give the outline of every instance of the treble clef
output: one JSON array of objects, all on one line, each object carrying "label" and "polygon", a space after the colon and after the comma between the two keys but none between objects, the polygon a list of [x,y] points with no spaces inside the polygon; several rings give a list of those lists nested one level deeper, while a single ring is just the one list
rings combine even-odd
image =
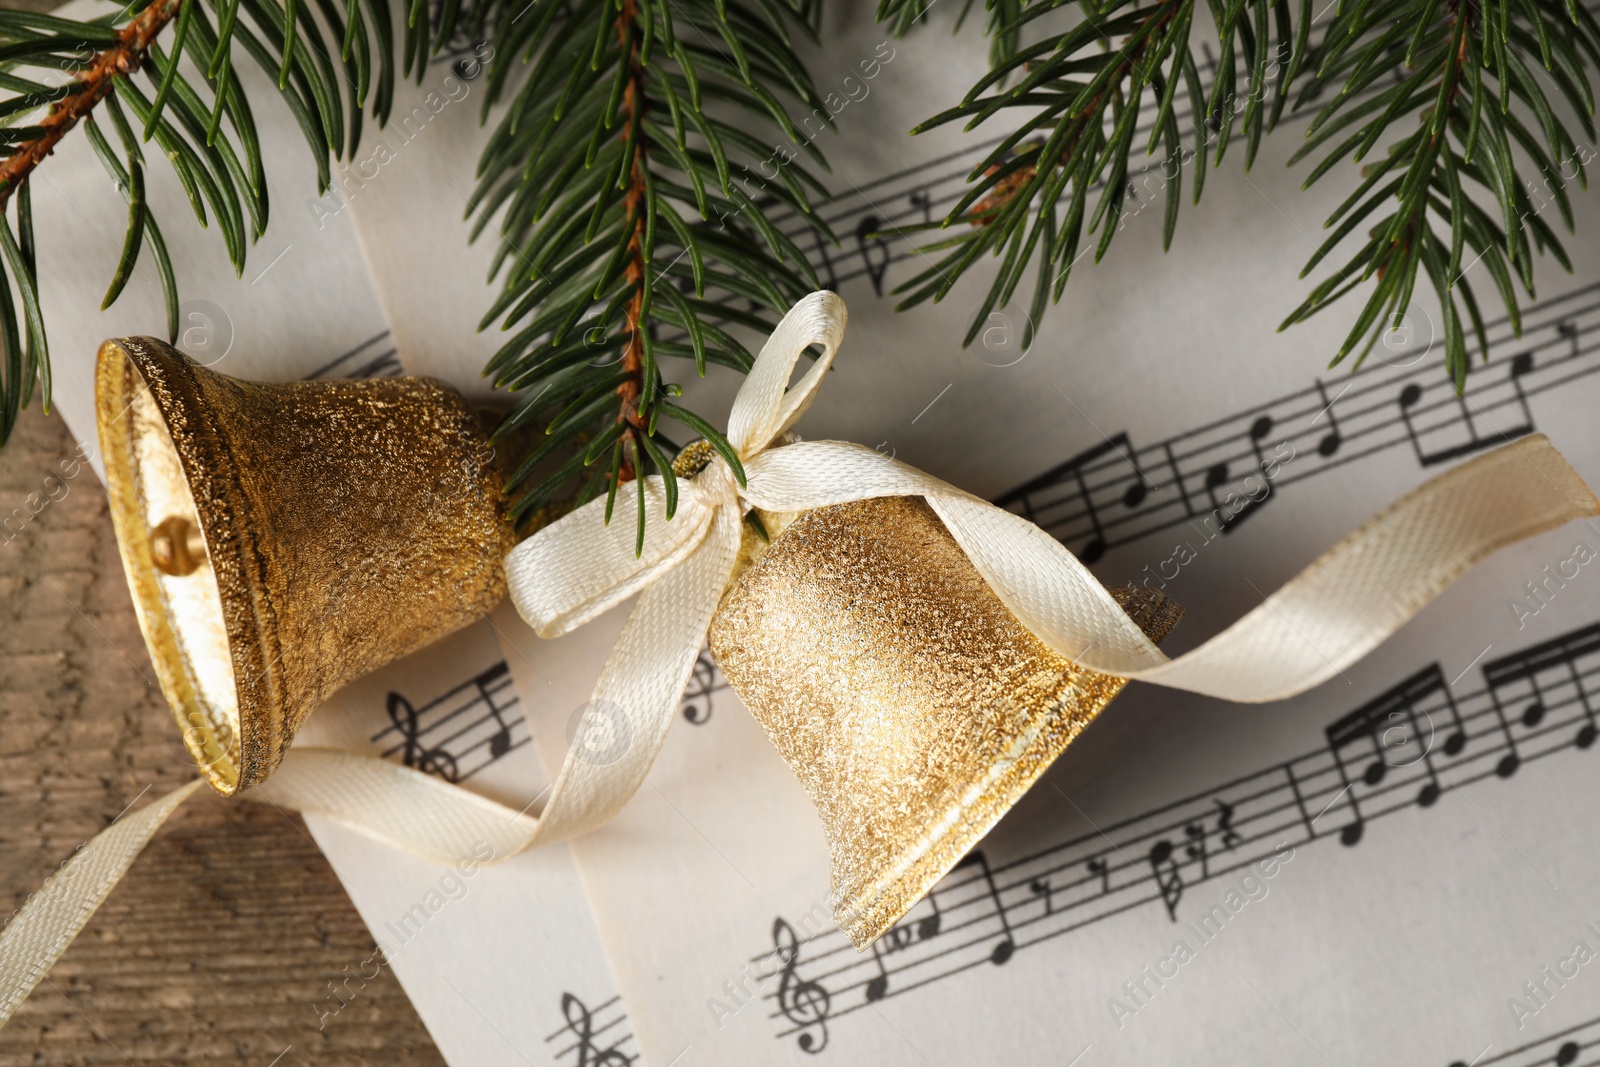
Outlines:
[{"label": "treble clef", "polygon": [[596,1047],[593,1040],[594,1028],[592,1012],[579,998],[569,993],[562,993],[562,1010],[568,1024],[568,1028],[577,1038],[576,1050],[578,1067],[630,1067],[632,1060],[625,1054],[613,1047],[602,1050]]},{"label": "treble clef", "polygon": [[386,712],[402,739],[401,758],[405,766],[433,774],[455,783],[459,777],[455,759],[442,748],[427,749],[420,741],[422,731],[419,712],[401,693],[389,692]]},{"label": "treble clef", "polygon": [[826,989],[818,982],[799,979],[795,971],[799,956],[799,939],[790,925],[781,918],[776,918],[773,925],[774,951],[783,967],[778,994],[778,1004],[783,1015],[801,1031],[796,1041],[803,1051],[814,1054],[819,1053],[826,1047],[828,1037],[826,1023],[830,1008],[830,998]]}]

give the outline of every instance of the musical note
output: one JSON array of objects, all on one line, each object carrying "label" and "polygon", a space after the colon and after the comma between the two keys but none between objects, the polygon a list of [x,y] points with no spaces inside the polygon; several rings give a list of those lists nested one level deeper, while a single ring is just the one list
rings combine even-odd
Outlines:
[{"label": "musical note", "polygon": [[[1327,730],[1329,746],[1334,755],[1342,787],[1335,800],[1348,796],[1352,819],[1340,832],[1341,843],[1351,847],[1359,842],[1364,832],[1364,819],[1354,789],[1354,784],[1349,777],[1342,754],[1342,745],[1370,730],[1370,726],[1364,722],[1355,722],[1348,738],[1344,736],[1344,720]],[[1380,769],[1379,778],[1381,778],[1381,760],[1378,765]]]},{"label": "musical note", "polygon": [[1073,457],[1031,482],[996,500],[998,506],[1021,502],[1027,518],[1035,520],[1035,508],[1030,497],[1035,491],[1070,478],[1075,483],[1093,534],[1076,554],[1087,565],[1101,558],[1108,546],[1107,534],[1101,518],[1101,511],[1095,502],[1092,489],[1085,476],[1086,469],[1101,458],[1115,455],[1128,469],[1108,483],[1113,490],[1120,489],[1121,507],[1132,510],[1143,504],[1154,485],[1132,459],[1133,449],[1126,433],[1119,433]]},{"label": "musical note", "polygon": [[1101,882],[1101,893],[1110,893],[1109,862],[1102,856],[1088,860],[1085,865],[1091,875],[1099,875]]},{"label": "musical note", "polygon": [[1149,854],[1149,861],[1155,881],[1170,918],[1173,922],[1177,922],[1176,909],[1182,896],[1184,885],[1179,864],[1174,855],[1174,848],[1169,840],[1160,840],[1153,845]]},{"label": "musical note", "polygon": [[801,1050],[813,1054],[820,1053],[827,1045],[828,1033],[826,1024],[830,1010],[830,998],[826,989],[818,982],[799,979],[796,973],[800,953],[799,940],[791,926],[781,918],[776,918],[772,928],[774,950],[782,967],[777,999],[780,1012],[800,1030],[797,1043]]},{"label": "musical note", "polygon": [[1333,409],[1338,398],[1329,401],[1325,387],[1320,379],[1315,379],[1315,387],[1324,404],[1321,412],[1313,421],[1313,425],[1325,415],[1329,421],[1329,431],[1318,441],[1317,450],[1323,458],[1330,458],[1338,452],[1343,440],[1339,427],[1338,419]]},{"label": "musical note", "polygon": [[985,855],[981,851],[973,850],[957,864],[954,870],[976,865],[981,868],[982,876],[986,884],[1003,932],[1001,940],[997,942],[990,954],[990,961],[996,965],[1002,965],[1010,959],[1015,949],[1015,942],[1009,919]]},{"label": "musical note", "polygon": [[569,993],[563,993],[561,1005],[563,1014],[567,1021],[567,1028],[577,1039],[576,1049],[578,1067],[630,1067],[633,1060],[613,1045],[601,1050],[594,1042],[595,1031],[592,1012],[579,998]]},{"label": "musical note", "polygon": [[[1509,369],[1509,377],[1523,413],[1523,424],[1519,427],[1514,427],[1501,433],[1502,438],[1519,436],[1533,431],[1533,418],[1521,380],[1534,369],[1534,353],[1530,350],[1515,355]],[[1574,334],[1571,342],[1576,349],[1576,338]]]},{"label": "musical note", "polygon": [[1299,782],[1294,773],[1292,762],[1283,765],[1283,770],[1301,820],[1307,829],[1308,841],[1314,841],[1318,836],[1314,824],[1315,820],[1309,814]]},{"label": "musical note", "polygon": [[[1550,671],[1572,686],[1575,698],[1584,713],[1584,722],[1573,740],[1579,750],[1591,747],[1600,733],[1592,696],[1587,690],[1576,662],[1580,657],[1600,650],[1600,624],[1571,632],[1522,651],[1484,664],[1483,675],[1494,706],[1506,731],[1507,743],[1512,753],[1501,762],[1512,761],[1505,770],[1496,769],[1503,778],[1516,771],[1515,746],[1512,742],[1504,708],[1514,702],[1522,702],[1520,721],[1525,728],[1532,729],[1541,723],[1551,702],[1539,680],[1539,674]],[[1526,684],[1527,692],[1517,692],[1512,687],[1517,681]],[[1552,689],[1559,682],[1551,680]]]},{"label": "musical note", "polygon": [[1559,1047],[1554,1061],[1557,1067],[1568,1067],[1576,1061],[1581,1050],[1580,1044],[1573,1041],[1566,1041]]},{"label": "musical note", "polygon": [[1184,832],[1189,841],[1185,851],[1190,860],[1198,861],[1201,869],[1201,881],[1209,878],[1209,860],[1206,842],[1207,831],[1203,823],[1190,823],[1184,827]]},{"label": "musical note", "polygon": [[1389,772],[1422,761],[1428,781],[1418,793],[1419,806],[1429,807],[1439,798],[1441,788],[1430,750],[1434,731],[1424,731],[1418,716],[1419,705],[1431,694],[1442,691],[1450,702],[1448,685],[1436,663],[1405,679],[1330,725],[1325,732],[1343,787],[1340,795],[1348,794],[1352,821],[1341,830],[1341,843],[1355,845],[1363,835],[1364,821],[1354,783],[1347,770],[1345,749],[1364,740],[1372,745],[1373,757],[1358,778],[1369,788],[1378,786]]},{"label": "musical note", "polygon": [[1184,484],[1184,478],[1179,466],[1170,441],[1163,444],[1163,448],[1168,466],[1172,472],[1185,513],[1186,518],[1195,516],[1195,512]]},{"label": "musical note", "polygon": [[502,661],[418,708],[405,694],[389,692],[385,708],[391,725],[369,738],[374,743],[390,742],[380,753],[385,758],[399,757],[405,765],[456,782],[463,781],[528,740],[515,738],[514,730],[524,724],[506,662]]},{"label": "musical note", "polygon": [[[1268,465],[1261,448],[1261,441],[1273,432],[1274,421],[1270,415],[1263,415],[1254,420],[1248,434],[1249,440],[1256,457],[1255,473],[1261,478],[1261,490],[1247,491],[1245,500],[1237,509],[1223,518],[1220,529],[1224,533],[1229,533],[1268,502],[1274,495],[1273,481],[1268,472]],[[1214,493],[1212,498],[1215,505]]]},{"label": "musical note", "polygon": [[1218,810],[1217,828],[1220,833],[1224,849],[1232,851],[1243,838],[1233,829],[1233,820],[1235,813],[1235,806],[1217,797],[1214,802]]},{"label": "musical note", "polygon": [[[1203,484],[1211,504],[1211,514],[1215,516],[1224,511],[1222,504],[1218,500],[1216,490],[1225,485],[1229,478],[1229,464],[1225,461],[1214,464],[1206,470]],[[1225,526],[1227,519],[1224,514],[1221,521]]]},{"label": "musical note", "polygon": [[1419,433],[1412,412],[1422,398],[1424,388],[1415,382],[1407,384],[1399,395],[1398,404],[1405,431],[1422,466],[1431,466],[1498,445],[1533,432],[1534,424],[1521,379],[1534,369],[1533,352],[1527,351],[1516,355],[1511,361],[1508,370],[1508,377],[1522,410],[1524,420],[1519,424],[1505,429],[1495,428],[1489,435],[1479,436],[1473,416],[1473,409],[1464,393],[1452,393],[1459,410],[1459,422],[1467,429],[1468,439],[1430,451],[1423,448],[1422,434],[1439,429],[1430,428]]},{"label": "musical note", "polygon": [[490,700],[489,704],[491,717],[495,720],[497,728],[488,740],[490,760],[497,759],[509,752],[512,746],[512,742],[510,725],[506,722],[499,707]]},{"label": "musical note", "polygon": [[876,215],[868,215],[861,219],[855,231],[855,236],[859,252],[876,296],[883,297],[883,281],[891,260],[888,240],[879,233],[887,224]]},{"label": "musical note", "polygon": [[1556,325],[1558,335],[1569,342],[1570,348],[1569,358],[1574,359],[1578,358],[1579,352],[1578,336],[1579,332],[1577,325],[1569,320],[1561,320]]},{"label": "musical note", "polygon": [[925,224],[931,223],[931,211],[932,197],[926,189],[918,189],[911,192],[908,196],[909,205],[914,209],[921,208]]},{"label": "musical note", "polygon": [[1446,685],[1440,690],[1450,712],[1452,720],[1452,732],[1446,738],[1442,747],[1444,754],[1453,758],[1460,755],[1466,746],[1468,738],[1465,725],[1460,710],[1450,686]]},{"label": "musical note", "polygon": [[[1465,742],[1465,734],[1458,707],[1437,663],[1406,678],[1328,728],[1328,739],[1343,772],[1342,748],[1364,735],[1372,742],[1375,758],[1362,774],[1362,781],[1370,787],[1378,785],[1390,769],[1400,769],[1422,762],[1427,780],[1418,792],[1417,803],[1426,808],[1438,800],[1442,789],[1431,751],[1436,732],[1423,703],[1428,697],[1439,693],[1451,713],[1455,729],[1444,745],[1448,755],[1458,754]],[[1347,828],[1358,840],[1361,830]]]},{"label": "musical note", "polygon": [[879,974],[870,979],[867,983],[865,989],[865,997],[868,1003],[879,1001],[887,994],[889,983],[889,973],[883,961],[878,941],[874,941],[871,946],[874,960],[879,970]]},{"label": "musical note", "polygon": [[1574,665],[1569,662],[1569,666],[1587,721],[1574,738],[1574,745],[1581,750],[1591,747],[1600,731],[1596,724],[1596,712],[1583,685]]},{"label": "musical note", "polygon": [[920,920],[917,925],[918,939],[925,941],[937,936],[941,929],[942,923],[942,915],[938,901],[937,891],[932,891],[926,898],[931,907],[933,914]]}]

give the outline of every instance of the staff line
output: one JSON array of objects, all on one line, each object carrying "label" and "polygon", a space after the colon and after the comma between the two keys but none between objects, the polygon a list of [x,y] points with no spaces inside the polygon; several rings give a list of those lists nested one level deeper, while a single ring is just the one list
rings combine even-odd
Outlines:
[{"label": "staff line", "polygon": [[[1600,310],[1600,300],[1574,311],[1559,313],[1556,308],[1570,299],[1600,291],[1600,283],[1594,283],[1550,299],[1530,308],[1524,322],[1546,314],[1551,316],[1549,320],[1525,326],[1520,339],[1510,332],[1491,341],[1491,348],[1520,340],[1533,350],[1564,342],[1564,336],[1535,343],[1528,340],[1529,335],[1557,327],[1560,323],[1579,319]],[[1246,409],[1241,413],[1225,416],[1140,450],[1145,451],[1163,445],[1174,445],[1220,429],[1227,430],[1227,437],[1236,436],[1238,424],[1248,421],[1251,416],[1300,399],[1318,397],[1317,383]],[[1360,382],[1354,396],[1360,398],[1379,390],[1387,391],[1407,380],[1427,373],[1430,368],[1420,366],[1403,368],[1375,365],[1352,373],[1351,379]],[[1062,464],[997,497],[996,503],[1026,493],[1035,487],[1050,484],[1045,480],[1067,467]],[[1489,360],[1475,374],[1510,364],[1516,353]],[[1084,469],[1086,473],[1110,468],[1115,464],[1105,463]],[[1441,385],[1454,388],[1447,379],[1441,379],[1429,387]],[[1556,364],[1535,365],[1533,374]],[[1509,326],[1509,320],[1498,320],[1488,331],[1500,325]],[[1384,376],[1385,369],[1395,371],[1392,376]],[[1282,416],[1287,420],[1300,412]],[[1590,324],[1584,332],[1597,324]]]}]

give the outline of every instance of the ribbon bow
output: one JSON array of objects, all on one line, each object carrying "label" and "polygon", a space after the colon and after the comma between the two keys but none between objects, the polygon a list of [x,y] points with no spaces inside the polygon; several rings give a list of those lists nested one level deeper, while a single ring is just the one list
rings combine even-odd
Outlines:
[{"label": "ribbon bow", "polygon": [[[641,596],[600,676],[593,698],[624,719],[634,743],[624,757],[599,769],[570,752],[542,820],[541,833],[563,837],[594,827],[614,814],[643,781],[678,706],[717,605],[733,574],[745,511],[794,512],[881,496],[922,495],[1008,610],[1054,651],[1092,670],[1237,701],[1262,702],[1296,695],[1334,676],[1381,643],[1472,564],[1498,547],[1600,510],[1586,484],[1541,434],[1510,443],[1434,479],[1369,521],[1220,635],[1175,660],[1163,655],[1074,554],[1032,523],[870,448],[846,442],[816,441],[768,447],[808,409],[837,353],[847,320],[844,302],[833,292],[817,292],[797,303],[776,327],[734,400],[727,437],[740,471],[720,455],[684,486],[675,517],[667,522],[667,491],[659,475],[642,485],[649,537],[638,550],[633,523],[608,523],[603,499],[594,501],[520,543],[506,559],[511,595],[519,611],[542,637],[566,634],[638,592]],[[810,345],[821,345],[822,355],[798,383],[785,389],[797,361]]]}]

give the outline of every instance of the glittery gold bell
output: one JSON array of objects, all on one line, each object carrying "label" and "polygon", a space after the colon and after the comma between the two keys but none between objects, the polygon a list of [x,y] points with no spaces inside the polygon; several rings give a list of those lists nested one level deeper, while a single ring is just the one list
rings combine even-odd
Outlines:
[{"label": "glittery gold bell", "polygon": [[[742,574],[724,598],[711,624],[710,643],[721,669],[800,779],[821,814],[830,848],[835,919],[860,949],[886,931],[962,859],[1125,684],[1125,679],[1095,673],[1060,657],[1018,622],[987,585],[933,511],[919,498],[882,498],[817,509],[794,520]],[[1182,610],[1161,595],[1131,586],[1112,594],[1154,641],[1166,637]]]},{"label": "glittery gold bell", "polygon": [[114,526],[140,624],[162,687],[191,753],[217,791],[229,795],[264,780],[275,768],[310,710],[343,684],[437,639],[488,611],[506,592],[502,559],[514,542],[490,448],[474,412],[459,394],[432,379],[412,378],[263,384],[240,381],[207,370],[163,342],[143,337],[108,341],[99,351],[96,381],[97,418]]}]

